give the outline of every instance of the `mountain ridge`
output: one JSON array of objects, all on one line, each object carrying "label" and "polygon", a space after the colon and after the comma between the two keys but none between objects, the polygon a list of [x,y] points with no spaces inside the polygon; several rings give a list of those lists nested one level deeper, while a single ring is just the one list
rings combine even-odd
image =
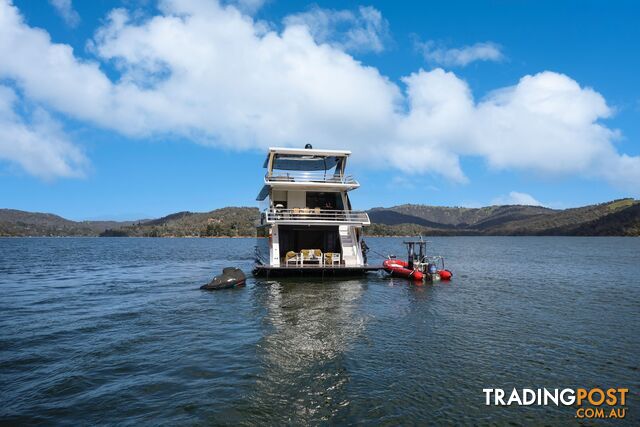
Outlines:
[{"label": "mountain ridge", "polygon": [[[514,205],[496,205],[477,208],[435,206],[415,204],[407,204],[390,207],[378,207],[368,210],[372,225],[365,228],[365,235],[393,236],[422,235],[582,235],[640,236],[640,201],[627,198],[577,208],[563,209],[554,209],[538,206]],[[22,211],[13,209],[0,209],[0,236],[57,236],[156,237],[248,237],[255,236],[255,224],[259,218],[259,210],[254,207],[227,207],[205,212],[180,211],[159,218],[134,221],[73,221],[54,214]]]}]

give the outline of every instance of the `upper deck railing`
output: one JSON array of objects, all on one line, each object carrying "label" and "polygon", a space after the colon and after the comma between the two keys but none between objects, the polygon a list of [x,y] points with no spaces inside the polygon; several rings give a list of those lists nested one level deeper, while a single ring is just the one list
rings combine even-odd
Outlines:
[{"label": "upper deck railing", "polygon": [[271,208],[264,211],[264,219],[266,223],[273,223],[277,222],[286,223],[344,223],[370,225],[370,220],[367,213],[363,211],[340,210],[313,208],[295,208],[291,209],[275,208]]},{"label": "upper deck railing", "polygon": [[267,183],[286,182],[318,183],[343,184],[358,185],[358,182],[350,175],[336,175],[332,173],[326,173],[323,171],[304,171],[300,172],[296,171],[297,172],[275,172],[265,175],[265,180]]}]

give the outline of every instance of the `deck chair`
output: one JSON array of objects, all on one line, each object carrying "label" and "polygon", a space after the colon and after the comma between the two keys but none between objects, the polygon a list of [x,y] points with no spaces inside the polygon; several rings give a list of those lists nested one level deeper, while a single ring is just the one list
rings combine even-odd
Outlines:
[{"label": "deck chair", "polygon": [[287,266],[291,263],[295,263],[297,266],[301,261],[301,259],[300,254],[293,251],[290,251],[286,253],[285,258],[285,263]]},{"label": "deck chair", "polygon": [[305,261],[316,261],[316,259],[321,266],[323,262],[322,255],[322,251],[318,249],[302,249],[301,251],[302,263],[304,264]]},{"label": "deck chair", "polygon": [[324,253],[324,264],[327,265],[332,265],[336,264],[340,265],[341,261],[340,257],[340,253],[326,252],[328,253]]},{"label": "deck chair", "polygon": [[324,254],[324,258],[323,260],[325,265],[330,265],[332,264],[333,254],[332,252],[327,252],[325,253]]}]

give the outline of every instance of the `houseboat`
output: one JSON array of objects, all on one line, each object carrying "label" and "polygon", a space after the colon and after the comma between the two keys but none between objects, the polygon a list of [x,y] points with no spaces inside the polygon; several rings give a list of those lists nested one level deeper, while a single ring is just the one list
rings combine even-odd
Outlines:
[{"label": "houseboat", "polygon": [[371,224],[366,212],[352,210],[348,193],[361,185],[350,175],[345,172],[350,151],[342,150],[319,150],[307,145],[305,149],[283,148],[269,148],[264,165],[266,172],[263,186],[257,198],[260,205],[260,219],[257,228],[256,263],[254,274],[259,276],[278,275],[304,275],[361,274],[367,271],[379,269],[366,264],[362,251],[361,240],[363,227]]}]

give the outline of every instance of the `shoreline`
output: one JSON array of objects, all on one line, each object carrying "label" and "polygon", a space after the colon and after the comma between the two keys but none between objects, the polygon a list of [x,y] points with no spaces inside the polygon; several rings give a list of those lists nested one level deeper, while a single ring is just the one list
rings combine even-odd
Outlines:
[{"label": "shoreline", "polygon": [[[63,236],[39,235],[37,236],[0,236],[0,239],[18,239],[35,238],[40,239],[44,238],[57,239],[82,238],[117,239],[256,239],[256,236],[96,236],[73,235]],[[452,234],[450,235],[421,235],[425,238],[444,237],[578,237],[605,238],[609,237],[630,238],[640,238],[640,236],[628,235],[560,235],[562,234],[550,235],[521,234],[515,235],[504,234],[496,235],[468,234]],[[414,238],[418,235],[365,235],[364,238]]]}]

